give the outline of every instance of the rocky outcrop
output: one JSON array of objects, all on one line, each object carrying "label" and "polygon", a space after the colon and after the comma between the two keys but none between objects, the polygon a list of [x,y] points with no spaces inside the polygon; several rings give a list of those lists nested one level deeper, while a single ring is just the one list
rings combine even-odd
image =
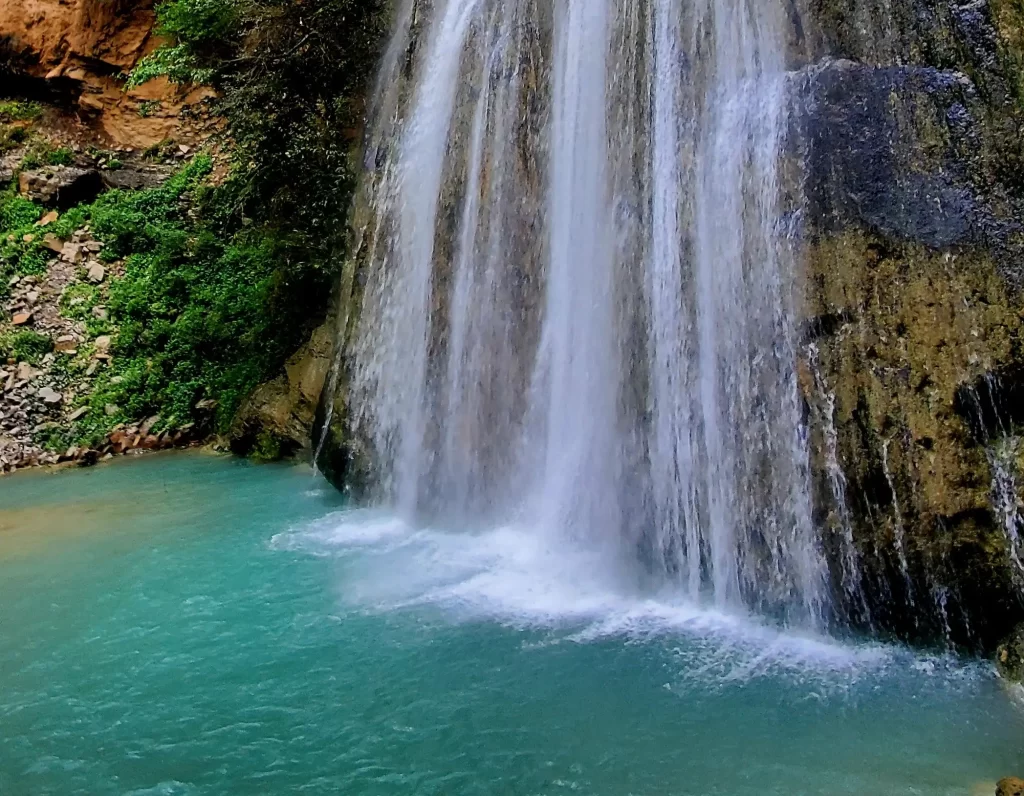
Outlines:
[{"label": "rocky outcrop", "polygon": [[209,89],[174,87],[161,78],[126,91],[123,78],[142,58],[159,44],[153,32],[155,21],[154,0],[11,0],[0,4],[0,79],[17,94],[43,97],[73,110],[78,120],[108,145],[144,148],[170,138],[188,143],[203,137],[213,121],[204,118],[196,119],[191,112],[213,95]]},{"label": "rocky outcrop", "polygon": [[52,166],[41,169],[24,171],[19,174],[18,184],[20,193],[25,197],[46,206],[66,209],[83,202],[92,202],[103,188],[103,181],[98,171],[94,169],[69,166]]},{"label": "rocky outcrop", "polygon": [[308,342],[287,361],[281,374],[276,378],[260,386],[246,401],[240,409],[229,434],[229,444],[232,450],[243,455],[254,454],[259,458],[275,458],[305,450],[308,459],[312,454],[314,418],[324,384],[331,366],[334,347],[334,325],[329,323],[315,329]]}]

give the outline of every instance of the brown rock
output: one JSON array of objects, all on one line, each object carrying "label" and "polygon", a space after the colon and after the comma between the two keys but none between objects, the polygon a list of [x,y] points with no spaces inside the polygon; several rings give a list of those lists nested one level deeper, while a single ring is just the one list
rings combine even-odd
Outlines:
[{"label": "brown rock", "polygon": [[123,430],[116,430],[110,434],[108,439],[110,451],[116,454],[122,453],[134,447],[136,436],[122,429]]},{"label": "brown rock", "polygon": [[73,422],[79,419],[85,415],[88,411],[88,406],[84,406],[77,409],[69,415],[68,420],[69,422]]},{"label": "brown rock", "polygon": [[18,363],[16,374],[16,378],[21,381],[26,381],[31,380],[39,376],[42,373],[27,362],[23,361]]},{"label": "brown rock", "polygon": [[44,215],[40,220],[36,222],[35,226],[39,227],[43,227],[57,220],[59,216],[58,212],[55,210],[51,210]]},{"label": "brown rock", "polygon": [[[0,3],[0,40],[10,40],[20,66],[46,90],[45,81],[53,81],[54,89],[77,99],[79,117],[86,119],[116,145],[144,148],[170,138],[178,139],[191,114],[182,112],[186,105],[195,105],[214,93],[208,89],[178,87],[161,78],[125,91],[120,75],[129,73],[141,58],[153,50],[161,42],[153,32],[156,19],[154,11],[155,0],[138,0],[128,3],[87,0],[14,0]],[[159,109],[154,113],[139,114],[140,103],[159,99]]]},{"label": "brown rock", "polygon": [[62,251],[65,242],[63,241],[51,233],[47,233],[43,238],[43,242],[44,246],[54,252],[59,253]]},{"label": "brown rock", "polygon": [[1024,796],[1024,780],[1014,777],[1008,777],[1001,780],[997,783],[996,796]]},{"label": "brown rock", "polygon": [[82,257],[82,253],[80,244],[69,242],[64,244],[60,252],[60,258],[65,261],[74,264],[79,262]]},{"label": "brown rock", "polygon": [[100,263],[94,262],[89,265],[87,273],[87,277],[90,282],[97,283],[103,282],[105,277],[105,267]]},{"label": "brown rock", "polygon": [[29,324],[32,319],[32,312],[22,312],[14,315],[12,319],[13,326],[21,326]]}]

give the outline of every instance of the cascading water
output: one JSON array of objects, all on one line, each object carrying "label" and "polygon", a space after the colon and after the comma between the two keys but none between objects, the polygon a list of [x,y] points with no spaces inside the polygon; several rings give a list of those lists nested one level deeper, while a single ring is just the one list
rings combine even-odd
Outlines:
[{"label": "cascading water", "polygon": [[409,0],[402,9],[382,75],[368,157],[367,193],[373,214],[363,268],[363,308],[354,343],[351,389],[352,427],[374,453],[380,496],[410,515],[461,524],[516,522],[645,566],[697,598],[725,608],[750,607],[805,626],[828,621],[827,570],[812,519],[807,445],[795,372],[794,260],[785,220],[797,206],[781,172],[789,86],[786,70],[789,6],[781,0],[554,0]]}]

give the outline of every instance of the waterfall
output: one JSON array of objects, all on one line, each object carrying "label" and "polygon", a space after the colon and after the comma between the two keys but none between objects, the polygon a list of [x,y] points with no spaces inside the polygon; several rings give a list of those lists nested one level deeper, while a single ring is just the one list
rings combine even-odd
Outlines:
[{"label": "waterfall", "polygon": [[799,206],[799,185],[783,171],[791,85],[787,65],[792,10],[784,0],[420,0],[405,3],[382,71],[368,140],[366,190],[374,216],[360,267],[362,309],[351,352],[351,429],[372,453],[378,497],[413,519],[467,527],[512,522],[602,551],[689,595],[725,609],[752,609],[804,627],[830,620],[826,565],[812,514],[807,438],[796,375],[797,271],[790,230]]}]

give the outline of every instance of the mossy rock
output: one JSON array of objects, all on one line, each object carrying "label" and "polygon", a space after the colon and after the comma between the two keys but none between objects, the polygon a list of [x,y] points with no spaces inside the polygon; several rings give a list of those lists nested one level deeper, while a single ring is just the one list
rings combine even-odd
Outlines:
[{"label": "mossy rock", "polygon": [[[996,665],[1001,676],[1008,681],[1017,682],[1024,682],[1024,624],[1018,626],[1008,638],[997,648],[996,657]],[[1006,793],[1020,794],[1024,796],[1024,789],[1013,791],[1006,791]],[[1014,781],[1024,785],[1024,781],[1014,780]]]}]

